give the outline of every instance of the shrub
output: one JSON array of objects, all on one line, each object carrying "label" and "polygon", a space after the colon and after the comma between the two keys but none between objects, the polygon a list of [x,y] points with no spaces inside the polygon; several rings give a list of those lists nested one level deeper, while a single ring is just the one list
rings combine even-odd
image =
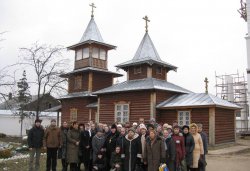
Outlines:
[{"label": "shrub", "polygon": [[2,133],[0,133],[0,138],[6,138],[6,134]]},{"label": "shrub", "polygon": [[0,158],[10,158],[12,155],[11,149],[4,149],[0,150]]}]

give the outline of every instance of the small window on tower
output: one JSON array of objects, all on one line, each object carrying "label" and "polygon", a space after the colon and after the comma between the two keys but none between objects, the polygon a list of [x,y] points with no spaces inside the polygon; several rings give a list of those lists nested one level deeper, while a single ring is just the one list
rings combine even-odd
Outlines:
[{"label": "small window on tower", "polygon": [[162,74],[162,67],[157,67],[156,70],[157,75],[158,74]]},{"label": "small window on tower", "polygon": [[82,49],[78,49],[76,52],[76,60],[81,60],[82,58]]},{"label": "small window on tower", "polygon": [[89,58],[89,48],[83,48],[83,58]]},{"label": "small window on tower", "polygon": [[82,81],[82,77],[81,76],[77,76],[75,77],[74,88],[75,90],[80,89],[81,89],[81,88],[82,84],[81,86]]},{"label": "small window on tower", "polygon": [[106,58],[106,51],[104,49],[100,49],[100,59],[105,60]]},{"label": "small window on tower", "polygon": [[142,73],[141,72],[141,66],[135,66],[134,69],[134,74]]},{"label": "small window on tower", "polygon": [[93,49],[92,53],[92,57],[95,58],[99,58],[99,49],[97,48],[93,48],[92,51]]}]

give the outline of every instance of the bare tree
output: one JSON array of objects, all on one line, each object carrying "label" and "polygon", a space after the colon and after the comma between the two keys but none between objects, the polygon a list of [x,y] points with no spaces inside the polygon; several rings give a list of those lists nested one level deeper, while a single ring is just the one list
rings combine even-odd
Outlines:
[{"label": "bare tree", "polygon": [[20,64],[25,65],[31,68],[31,72],[34,72],[35,76],[35,80],[30,82],[30,84],[36,84],[36,94],[38,98],[36,106],[36,117],[38,120],[40,111],[40,106],[43,100],[44,95],[49,93],[50,94],[60,93],[66,91],[65,84],[66,86],[66,79],[58,76],[64,74],[67,69],[68,60],[63,56],[63,52],[65,48],[58,46],[53,47],[45,44],[41,45],[35,42],[31,47],[27,48],[20,48],[20,56],[21,60]]},{"label": "bare tree", "polygon": [[[5,67],[0,69],[0,102],[6,102],[12,93],[13,95],[15,90],[15,88],[14,87],[16,83],[15,77],[15,72],[17,71],[11,72],[10,71],[12,66],[7,66]],[[14,73],[13,75],[9,74],[11,73]]]}]

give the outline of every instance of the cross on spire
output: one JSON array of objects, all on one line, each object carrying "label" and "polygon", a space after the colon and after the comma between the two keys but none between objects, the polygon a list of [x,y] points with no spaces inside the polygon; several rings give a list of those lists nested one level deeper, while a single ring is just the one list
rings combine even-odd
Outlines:
[{"label": "cross on spire", "polygon": [[208,94],[208,84],[209,82],[207,77],[206,76],[204,81],[205,83],[205,93]]},{"label": "cross on spire", "polygon": [[94,15],[94,8],[96,8],[95,4],[93,3],[92,3],[88,5],[92,7],[91,16],[93,19]]},{"label": "cross on spire", "polygon": [[146,27],[146,32],[148,32],[148,22],[150,22],[150,21],[147,16],[146,14],[146,16],[142,18],[145,20],[146,24],[145,29]]}]

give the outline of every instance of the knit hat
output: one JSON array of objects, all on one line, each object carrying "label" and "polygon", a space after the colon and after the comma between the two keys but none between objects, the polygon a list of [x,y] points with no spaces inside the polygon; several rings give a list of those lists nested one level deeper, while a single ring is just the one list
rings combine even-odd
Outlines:
[{"label": "knit hat", "polygon": [[137,126],[138,125],[135,121],[133,124],[133,126]]},{"label": "knit hat", "polygon": [[135,129],[131,128],[127,131],[130,132],[131,131],[135,133],[136,132]]},{"label": "knit hat", "polygon": [[173,126],[169,125],[168,124],[167,129],[171,129],[172,131],[172,127]]},{"label": "knit hat", "polygon": [[99,128],[98,129],[97,127],[96,132],[100,132],[103,133],[105,131],[103,129]]},{"label": "knit hat", "polygon": [[139,126],[140,130],[143,129],[147,130],[146,126],[144,124],[140,124]]},{"label": "knit hat", "polygon": [[117,128],[116,124],[112,124],[111,129],[117,129]]},{"label": "knit hat", "polygon": [[119,124],[116,126],[122,128],[122,126],[123,125]]}]

